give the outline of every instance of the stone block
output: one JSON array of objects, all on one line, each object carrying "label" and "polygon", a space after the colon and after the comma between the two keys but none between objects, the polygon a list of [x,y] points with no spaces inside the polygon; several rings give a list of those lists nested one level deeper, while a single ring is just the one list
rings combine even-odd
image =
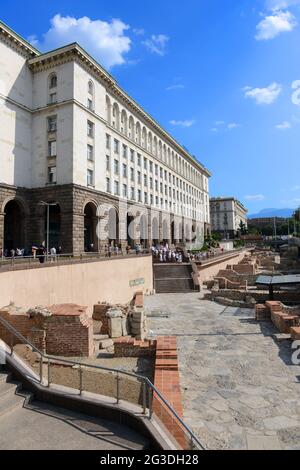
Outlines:
[{"label": "stone block", "polygon": [[109,329],[109,336],[112,338],[116,338],[122,336],[122,318],[120,317],[111,317],[108,319]]},{"label": "stone block", "polygon": [[99,345],[99,349],[105,349],[113,347],[113,340],[109,338],[110,339],[105,339],[101,341],[100,341]]}]

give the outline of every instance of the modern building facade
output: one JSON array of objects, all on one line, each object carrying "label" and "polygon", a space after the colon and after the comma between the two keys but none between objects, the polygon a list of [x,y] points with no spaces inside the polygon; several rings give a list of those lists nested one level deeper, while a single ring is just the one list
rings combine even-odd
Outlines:
[{"label": "modern building facade", "polygon": [[241,222],[246,229],[247,227],[247,210],[242,203],[233,197],[215,197],[210,199],[210,212],[211,228],[213,232],[217,232],[221,234],[225,238],[235,238],[240,232],[241,226]]},{"label": "modern building facade", "polygon": [[[76,43],[42,54],[4,24],[0,24],[0,248],[9,249],[43,243],[49,230],[50,245],[61,246],[64,253],[78,253],[88,248],[98,252],[106,243],[133,244],[139,241],[146,247],[154,241],[168,240],[174,243],[186,243],[190,246],[197,246],[210,227],[209,200],[209,171],[191,155],[126,93],[118,85],[114,78]],[[49,225],[46,217],[49,209]]]}]

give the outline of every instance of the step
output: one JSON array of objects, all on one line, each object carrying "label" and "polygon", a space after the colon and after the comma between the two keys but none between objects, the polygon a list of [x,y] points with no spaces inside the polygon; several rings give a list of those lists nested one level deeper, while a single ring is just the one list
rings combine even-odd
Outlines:
[{"label": "step", "polygon": [[21,408],[23,406],[24,402],[24,397],[14,394],[5,394],[7,395],[0,396],[0,417],[11,411],[12,411],[17,408]]},{"label": "step", "polygon": [[19,384],[15,382],[4,382],[4,381],[0,383],[0,398],[8,394],[14,394]]},{"label": "step", "polygon": [[9,372],[0,372],[0,383],[9,381],[11,377],[11,373]]}]

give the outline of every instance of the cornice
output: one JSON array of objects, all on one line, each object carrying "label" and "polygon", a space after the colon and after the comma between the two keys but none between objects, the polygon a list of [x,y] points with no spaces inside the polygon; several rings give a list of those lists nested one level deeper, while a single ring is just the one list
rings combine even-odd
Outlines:
[{"label": "cornice", "polygon": [[38,55],[39,55],[39,51],[35,48],[29,43],[22,38],[1,21],[0,22],[0,33],[1,41],[13,49],[25,58],[29,59]]},{"label": "cornice", "polygon": [[142,122],[149,126],[153,131],[169,142],[169,146],[182,156],[194,167],[204,173],[209,178],[211,175],[210,171],[194,158],[166,131],[146,112],[119,86],[114,78],[99,64],[76,43],[74,43],[44,54],[43,54],[28,61],[29,68],[34,72],[38,72],[49,69],[54,66],[63,64],[72,60],[84,67],[87,71],[102,83],[106,89],[107,93],[119,100],[123,104],[131,109],[133,113],[139,116]]}]

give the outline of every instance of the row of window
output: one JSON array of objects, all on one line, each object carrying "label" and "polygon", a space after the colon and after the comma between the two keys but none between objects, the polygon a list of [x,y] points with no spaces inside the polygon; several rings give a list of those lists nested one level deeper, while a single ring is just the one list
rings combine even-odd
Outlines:
[{"label": "row of window", "polygon": [[[137,152],[136,155],[136,163],[138,167],[143,167],[145,171],[148,171],[156,176],[160,176],[161,180],[163,178],[171,184],[172,183],[181,189],[188,192],[194,196],[200,197],[200,192],[184,181],[169,172],[146,158]],[[128,154],[129,152],[130,159],[130,163],[135,163],[135,152],[133,149],[129,149],[124,143],[122,146],[122,154],[123,158],[127,160]],[[120,147],[120,142],[116,139],[114,139],[114,153],[119,155]],[[107,134],[106,137],[106,149],[110,151],[111,143],[111,136]],[[114,159],[114,171],[117,175],[119,172],[119,164],[117,159]],[[111,171],[110,164],[110,157],[108,154],[106,157],[106,167],[107,171]],[[139,177],[139,171],[138,173],[138,179]]]}]

